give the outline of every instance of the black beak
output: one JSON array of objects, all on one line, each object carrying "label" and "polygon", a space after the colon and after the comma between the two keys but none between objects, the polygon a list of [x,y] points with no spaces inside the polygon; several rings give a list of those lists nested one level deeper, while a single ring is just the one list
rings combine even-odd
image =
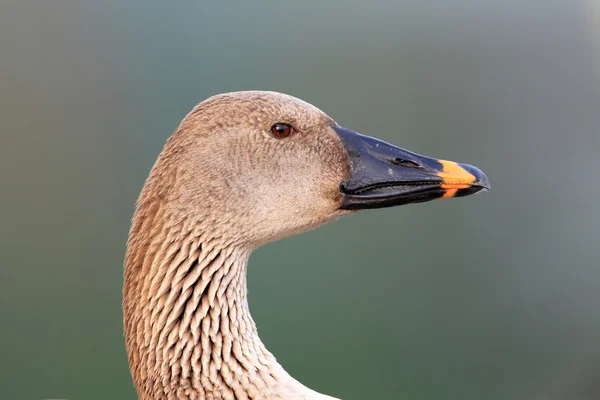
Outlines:
[{"label": "black beak", "polygon": [[419,155],[371,137],[365,136],[341,127],[333,127],[344,143],[349,156],[350,176],[340,187],[344,200],[341,208],[352,210],[388,207],[432,200],[440,198],[459,197],[490,189],[489,181],[483,172],[474,166],[436,159]]}]

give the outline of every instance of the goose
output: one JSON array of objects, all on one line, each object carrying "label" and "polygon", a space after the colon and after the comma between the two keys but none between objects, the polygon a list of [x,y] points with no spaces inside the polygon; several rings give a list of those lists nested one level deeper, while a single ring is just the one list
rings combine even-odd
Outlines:
[{"label": "goose", "polygon": [[276,92],[247,91],[216,95],[198,104],[183,120],[166,144],[150,172],[139,197],[129,233],[124,269],[123,305],[125,342],[132,378],[140,400],[177,399],[335,399],[310,389],[290,376],[261,342],[248,308],[246,279],[248,260],[253,250],[266,243],[309,230],[356,211],[469,195],[490,188],[488,178],[474,166],[422,156],[342,127],[318,108],[294,97]]}]

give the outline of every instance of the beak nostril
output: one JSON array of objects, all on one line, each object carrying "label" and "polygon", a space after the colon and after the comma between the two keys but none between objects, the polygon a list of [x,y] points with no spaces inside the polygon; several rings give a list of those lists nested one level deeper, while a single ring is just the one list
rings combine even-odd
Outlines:
[{"label": "beak nostril", "polygon": [[420,164],[414,161],[410,160],[408,160],[397,157],[390,161],[393,163],[393,164],[409,168],[423,168]]}]

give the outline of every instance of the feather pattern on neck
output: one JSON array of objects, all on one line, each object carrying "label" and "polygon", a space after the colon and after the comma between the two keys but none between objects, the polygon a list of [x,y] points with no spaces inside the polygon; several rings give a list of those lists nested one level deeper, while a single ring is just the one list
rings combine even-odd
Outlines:
[{"label": "feather pattern on neck", "polygon": [[211,236],[199,222],[168,216],[160,205],[150,202],[140,202],[130,238],[128,255],[124,291],[125,332],[132,371],[142,399],[294,399],[331,398],[312,391],[289,376],[259,339],[256,327],[248,308],[246,278],[247,263],[251,250],[223,238]]}]

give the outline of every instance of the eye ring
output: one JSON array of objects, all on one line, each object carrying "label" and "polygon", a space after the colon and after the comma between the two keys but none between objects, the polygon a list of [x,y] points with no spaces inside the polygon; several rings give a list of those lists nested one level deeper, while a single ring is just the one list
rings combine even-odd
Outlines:
[{"label": "eye ring", "polygon": [[274,137],[279,139],[288,137],[294,134],[295,133],[295,129],[290,125],[285,123],[276,123],[270,128],[271,133]]}]

